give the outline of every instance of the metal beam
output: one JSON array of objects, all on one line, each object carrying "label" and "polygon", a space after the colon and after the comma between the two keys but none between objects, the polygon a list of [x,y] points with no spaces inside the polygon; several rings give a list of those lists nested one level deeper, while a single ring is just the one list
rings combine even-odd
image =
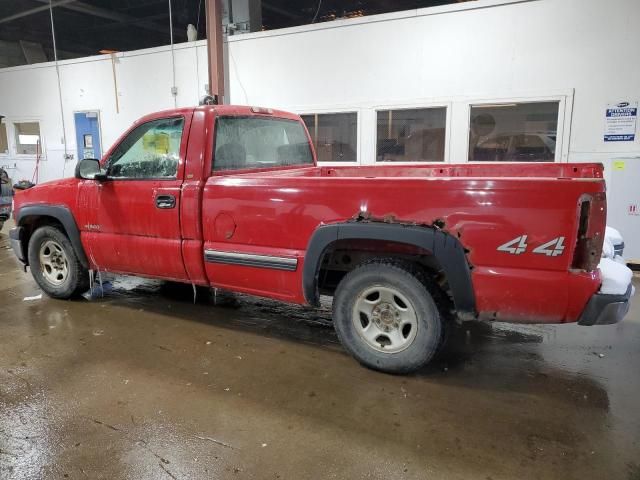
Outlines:
[{"label": "metal beam", "polygon": [[223,49],[222,24],[222,9],[221,0],[205,0],[208,61],[209,85],[209,93],[217,99],[218,103],[223,103],[224,91],[224,72]]},{"label": "metal beam", "polygon": [[0,24],[5,23],[32,15],[33,14],[49,10],[50,6],[54,7],[63,6],[71,3],[76,0],[58,0],[50,3],[49,0],[37,0],[47,4],[40,7],[35,7],[0,19]]},{"label": "metal beam", "polygon": [[[52,40],[52,36],[51,31],[27,30],[11,25],[7,25],[0,29],[0,40],[12,42],[16,42],[20,40],[35,42],[43,44],[47,48],[51,48]],[[64,50],[68,52],[72,52],[76,55],[88,55],[95,54],[97,49],[89,47],[86,43],[75,37],[69,37],[68,32],[64,32],[63,36],[57,38],[58,42],[59,50]]]},{"label": "metal beam", "polygon": [[[133,25],[140,21],[135,17],[134,19],[127,21],[123,21],[111,23],[106,23],[102,25],[93,26],[89,26],[81,28],[74,28],[74,33],[94,32],[98,32],[114,30],[121,28],[127,25]],[[144,20],[151,21],[163,19],[169,16],[169,12],[148,16]],[[169,33],[168,28],[165,33]]]},{"label": "metal beam", "polygon": [[[110,20],[123,23],[134,24],[144,29],[163,33],[169,35],[169,28],[159,25],[145,18],[138,18],[128,14],[113,11],[103,8],[94,6],[80,1],[66,0],[61,0],[60,5],[53,6],[60,6],[69,10]],[[186,36],[186,30],[181,32],[174,29],[174,35],[182,37]],[[42,3],[49,3],[49,0],[36,0]]]},{"label": "metal beam", "polygon": [[293,19],[302,19],[302,16],[288,10],[284,9],[263,1],[262,5],[265,10],[268,10]]}]

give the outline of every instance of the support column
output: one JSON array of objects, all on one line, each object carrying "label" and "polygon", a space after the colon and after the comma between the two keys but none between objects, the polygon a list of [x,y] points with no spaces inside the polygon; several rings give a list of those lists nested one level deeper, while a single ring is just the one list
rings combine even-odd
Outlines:
[{"label": "support column", "polygon": [[216,103],[220,104],[224,103],[224,73],[223,50],[222,19],[222,0],[206,0],[206,16],[207,38],[208,60],[209,84],[209,94],[214,97]]}]

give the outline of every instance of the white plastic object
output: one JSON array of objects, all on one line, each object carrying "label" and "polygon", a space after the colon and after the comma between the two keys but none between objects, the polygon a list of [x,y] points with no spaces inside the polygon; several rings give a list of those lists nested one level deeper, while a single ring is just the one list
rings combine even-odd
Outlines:
[{"label": "white plastic object", "polygon": [[620,232],[616,229],[612,227],[608,226],[606,226],[605,233],[605,240],[609,239],[612,245],[618,245],[622,243],[624,241],[622,236]]},{"label": "white plastic object", "polygon": [[603,241],[602,257],[605,258],[614,259],[615,255],[614,245],[612,243],[609,237],[605,236],[604,243]]},{"label": "white plastic object", "polygon": [[617,262],[609,258],[602,258],[598,266],[601,276],[602,284],[598,293],[612,295],[621,295],[625,294],[632,280],[632,271],[625,265]]}]

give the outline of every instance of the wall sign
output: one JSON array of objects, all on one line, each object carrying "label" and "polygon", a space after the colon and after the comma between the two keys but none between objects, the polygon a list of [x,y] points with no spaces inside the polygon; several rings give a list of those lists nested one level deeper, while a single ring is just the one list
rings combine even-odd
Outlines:
[{"label": "wall sign", "polygon": [[621,101],[623,102],[608,104],[606,110],[604,140],[605,142],[626,141],[635,141],[636,125],[638,106],[638,102]]},{"label": "wall sign", "polygon": [[617,160],[613,162],[613,169],[616,170],[625,170],[625,161],[623,160]]}]

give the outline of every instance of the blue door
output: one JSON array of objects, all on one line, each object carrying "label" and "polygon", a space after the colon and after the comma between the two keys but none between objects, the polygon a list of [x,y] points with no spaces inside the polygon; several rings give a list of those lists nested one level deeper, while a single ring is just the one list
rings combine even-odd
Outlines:
[{"label": "blue door", "polygon": [[100,159],[102,155],[101,148],[100,130],[99,121],[99,115],[96,110],[91,112],[79,112],[74,114],[76,135],[78,160],[90,158]]}]

